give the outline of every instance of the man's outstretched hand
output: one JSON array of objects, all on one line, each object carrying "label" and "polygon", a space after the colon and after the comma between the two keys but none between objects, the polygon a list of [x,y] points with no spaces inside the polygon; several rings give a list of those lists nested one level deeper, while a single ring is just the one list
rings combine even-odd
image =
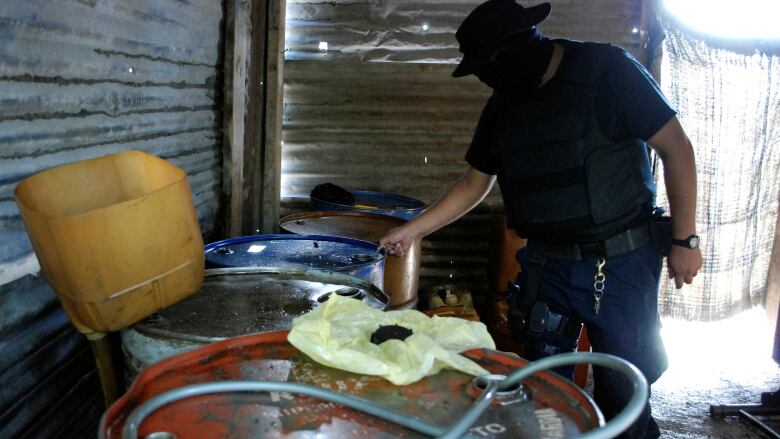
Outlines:
[{"label": "man's outstretched hand", "polygon": [[409,249],[413,243],[418,237],[410,229],[407,222],[407,224],[392,229],[379,239],[378,249],[386,251],[389,254],[399,256],[403,256]]}]

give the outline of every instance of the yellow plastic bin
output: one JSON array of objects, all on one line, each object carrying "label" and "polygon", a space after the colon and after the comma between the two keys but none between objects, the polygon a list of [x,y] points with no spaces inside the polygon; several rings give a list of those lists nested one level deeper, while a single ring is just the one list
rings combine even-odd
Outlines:
[{"label": "yellow plastic bin", "polygon": [[202,285],[204,265],[203,242],[185,171],[164,160],[140,151],[128,151],[53,168],[27,178],[16,186],[15,196],[28,234],[44,274],[58,295],[65,310],[79,332],[86,334],[115,331],[133,324],[149,315],[194,293]]}]

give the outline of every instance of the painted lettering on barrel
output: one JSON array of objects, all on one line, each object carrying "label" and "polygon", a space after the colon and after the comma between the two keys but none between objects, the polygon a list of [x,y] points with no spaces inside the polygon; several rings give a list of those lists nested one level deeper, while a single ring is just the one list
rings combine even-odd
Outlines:
[{"label": "painted lettering on barrel", "polygon": [[489,424],[473,427],[468,431],[470,432],[483,437],[489,437],[492,435],[503,433],[507,431],[506,427],[500,424],[496,423]]},{"label": "painted lettering on barrel", "polygon": [[550,439],[565,438],[565,431],[563,422],[560,418],[555,410],[548,407],[547,409],[535,410],[534,413],[538,421],[541,434],[541,438]]}]

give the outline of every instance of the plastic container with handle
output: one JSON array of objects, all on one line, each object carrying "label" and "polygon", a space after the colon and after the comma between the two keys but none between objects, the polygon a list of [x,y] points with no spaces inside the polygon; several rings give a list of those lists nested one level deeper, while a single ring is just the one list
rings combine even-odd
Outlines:
[{"label": "plastic container with handle", "polygon": [[156,311],[180,300],[198,290],[203,281],[204,259],[202,238],[186,174],[183,170],[162,159],[140,151],[128,151],[56,167],[31,176],[17,185],[15,195],[23,221],[44,274],[58,296],[67,314],[79,332],[86,334],[115,331],[135,323]]}]

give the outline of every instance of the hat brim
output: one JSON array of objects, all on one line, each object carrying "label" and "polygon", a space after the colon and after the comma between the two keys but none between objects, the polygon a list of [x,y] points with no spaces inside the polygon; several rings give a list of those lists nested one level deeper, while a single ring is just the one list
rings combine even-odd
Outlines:
[{"label": "hat brim", "polygon": [[452,73],[452,77],[463,77],[474,73],[478,73],[481,68],[489,61],[489,54],[483,57],[472,54],[464,54],[460,62]]},{"label": "hat brim", "polygon": [[[551,3],[541,3],[541,4],[529,7],[524,9],[522,17],[511,26],[503,37],[506,37],[513,34],[533,27],[545,20],[549,15],[551,11]],[[488,61],[491,55],[485,51],[481,53],[476,53],[464,54],[460,62],[451,75],[454,77],[461,77],[477,73]]]}]

